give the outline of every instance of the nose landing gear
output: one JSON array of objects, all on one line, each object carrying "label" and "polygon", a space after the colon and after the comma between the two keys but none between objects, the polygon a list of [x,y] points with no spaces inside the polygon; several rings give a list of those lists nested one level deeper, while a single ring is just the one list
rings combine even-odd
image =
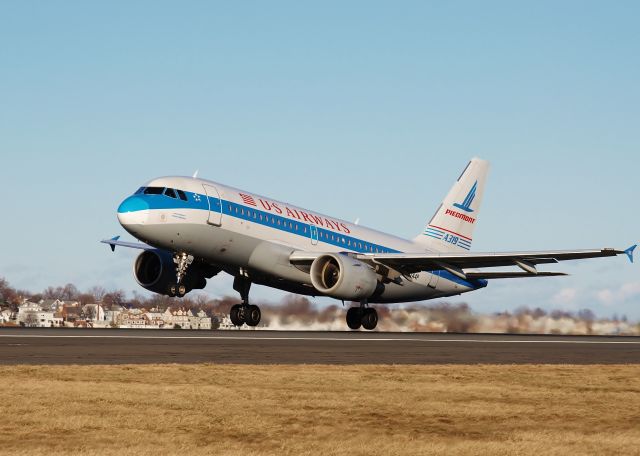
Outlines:
[{"label": "nose landing gear", "polygon": [[169,283],[167,292],[170,297],[177,297],[181,298],[185,296],[187,292],[187,288],[182,282],[186,274],[188,267],[192,264],[194,257],[184,252],[179,252],[174,255],[173,260],[176,265],[176,283]]}]

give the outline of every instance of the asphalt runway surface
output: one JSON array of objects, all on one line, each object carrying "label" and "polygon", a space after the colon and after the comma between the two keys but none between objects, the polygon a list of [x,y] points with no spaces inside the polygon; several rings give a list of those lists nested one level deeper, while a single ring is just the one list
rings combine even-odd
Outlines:
[{"label": "asphalt runway surface", "polygon": [[297,364],[601,364],[640,364],[640,337],[562,336],[429,333],[333,332],[291,332],[259,330],[208,331],[162,330],[0,328],[0,364],[119,364],[180,363]]}]

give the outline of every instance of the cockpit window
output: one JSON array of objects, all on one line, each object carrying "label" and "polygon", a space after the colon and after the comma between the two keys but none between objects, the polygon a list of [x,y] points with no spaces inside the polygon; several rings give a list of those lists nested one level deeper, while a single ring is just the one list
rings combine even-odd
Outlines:
[{"label": "cockpit window", "polygon": [[159,187],[148,187],[144,190],[144,194],[149,195],[160,195],[163,193],[164,189],[165,188]]},{"label": "cockpit window", "polygon": [[165,195],[171,198],[172,198],[176,199],[177,197],[175,191],[171,188],[166,188],[164,192]]},{"label": "cockpit window", "polygon": [[187,197],[184,191],[178,189],[177,192],[179,196],[180,199],[184,201],[187,201]]},{"label": "cockpit window", "polygon": [[137,194],[135,195],[143,193],[145,189],[145,187],[141,187],[133,194]]}]

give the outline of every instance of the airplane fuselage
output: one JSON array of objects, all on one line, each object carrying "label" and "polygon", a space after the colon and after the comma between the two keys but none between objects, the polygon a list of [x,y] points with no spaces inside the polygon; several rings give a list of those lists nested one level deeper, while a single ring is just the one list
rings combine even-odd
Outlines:
[{"label": "airplane fuselage", "polygon": [[[414,242],[269,198],[203,179],[184,177],[163,177],[148,182],[137,192],[123,201],[118,210],[119,221],[126,230],[138,239],[156,248],[171,252],[183,252],[205,261],[235,276],[241,271],[249,276],[252,282],[305,295],[320,295],[310,282],[308,270],[289,261],[292,254],[298,251],[308,254],[334,252],[367,254],[430,251],[423,246]],[[422,300],[459,294],[487,286],[486,280],[465,280],[444,270],[423,271],[382,280],[380,287],[368,302],[389,303]],[[377,273],[384,275],[386,271],[382,267]]]}]

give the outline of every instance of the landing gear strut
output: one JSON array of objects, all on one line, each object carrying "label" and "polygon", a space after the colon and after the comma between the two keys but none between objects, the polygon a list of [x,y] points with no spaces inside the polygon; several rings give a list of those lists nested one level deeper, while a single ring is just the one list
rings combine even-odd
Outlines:
[{"label": "landing gear strut", "polygon": [[373,330],[377,326],[378,320],[377,311],[373,308],[369,308],[367,301],[362,301],[359,307],[352,307],[347,310],[346,321],[349,328],[353,330],[356,330],[362,327],[368,330]]},{"label": "landing gear strut", "polygon": [[194,260],[194,257],[184,252],[179,252],[174,255],[173,260],[176,265],[176,283],[170,283],[168,287],[168,294],[172,297],[178,297],[180,298],[185,296],[187,292],[186,286],[182,282],[186,274],[188,268]]},{"label": "landing gear strut", "polygon": [[234,278],[234,289],[240,293],[242,301],[241,304],[232,305],[230,312],[230,318],[233,325],[237,326],[241,326],[245,323],[249,326],[254,327],[258,325],[261,319],[261,313],[260,308],[256,305],[250,305],[248,296],[251,282],[246,271],[241,269],[239,274]]}]

